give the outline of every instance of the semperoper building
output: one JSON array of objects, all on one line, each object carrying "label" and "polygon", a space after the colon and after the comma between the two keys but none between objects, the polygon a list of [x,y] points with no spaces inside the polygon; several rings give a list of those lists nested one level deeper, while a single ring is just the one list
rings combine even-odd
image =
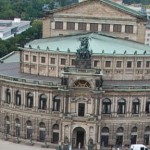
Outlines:
[{"label": "semperoper building", "polygon": [[91,145],[95,149],[108,149],[112,146],[121,145],[129,146],[130,144],[143,143],[150,147],[150,123],[149,119],[150,111],[150,80],[150,52],[149,47],[132,41],[128,41],[118,38],[98,33],[88,33],[86,34],[80,34],[61,37],[60,36],[36,40],[26,44],[24,48],[20,48],[20,63],[4,63],[0,64],[0,94],[1,100],[0,125],[0,129],[5,139],[12,140],[31,142],[35,144],[46,143],[51,146],[55,146],[59,144],[65,148],[70,144],[76,149],[80,144],[81,148],[89,149]]}]

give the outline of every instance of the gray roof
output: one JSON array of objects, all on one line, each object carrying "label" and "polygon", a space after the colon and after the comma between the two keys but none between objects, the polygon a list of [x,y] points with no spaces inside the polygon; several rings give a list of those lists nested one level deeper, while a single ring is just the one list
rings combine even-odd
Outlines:
[{"label": "gray roof", "polygon": [[[23,73],[21,73],[19,69],[20,63],[4,63],[0,64],[0,79],[4,79],[12,81],[25,83],[37,85],[53,86],[60,85],[61,81],[60,78],[54,77],[41,76],[29,74]],[[149,90],[150,86],[150,80],[116,80],[104,80],[103,85],[104,89],[111,89],[109,90],[118,89],[130,89],[127,87],[131,87],[133,89],[142,89],[146,91],[147,87]]]},{"label": "gray roof", "polygon": [[80,47],[80,43],[79,38],[84,37],[89,37],[89,49],[93,51],[93,55],[96,54],[96,55],[103,54],[108,54],[112,55],[113,54],[120,55],[124,55],[125,52],[127,56],[128,55],[132,55],[137,54],[143,55],[144,53],[146,54],[150,54],[150,47],[146,45],[131,41],[122,39],[120,38],[102,34],[103,33],[85,33],[81,34],[78,34],[65,36],[61,37],[61,36],[35,40],[31,42],[26,44],[24,50],[29,49],[29,46],[33,51],[36,50],[47,51],[47,46],[49,49],[49,51],[53,51],[54,53],[58,48],[60,52],[68,52],[68,49],[70,49],[70,53],[71,52],[75,53],[78,48]]},{"label": "gray roof", "polygon": [[[38,80],[40,84],[44,84],[46,85],[50,83],[50,82],[54,84],[52,85],[60,84],[60,79],[56,77],[51,77],[34,75],[25,73],[21,73],[20,70],[20,63],[16,62],[12,63],[4,63],[0,64],[0,78],[8,79],[8,80],[21,82],[32,83],[30,84],[37,82]],[[6,78],[9,77],[11,78]]]},{"label": "gray roof", "polygon": [[1,58],[0,57],[0,61],[4,62],[2,63],[6,63],[19,62],[20,60],[20,58],[19,51],[14,51],[10,53]]}]

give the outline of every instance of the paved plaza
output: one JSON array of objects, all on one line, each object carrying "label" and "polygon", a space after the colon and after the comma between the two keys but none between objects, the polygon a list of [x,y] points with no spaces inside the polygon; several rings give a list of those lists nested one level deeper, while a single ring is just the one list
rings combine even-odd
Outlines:
[{"label": "paved plaza", "polygon": [[50,148],[42,148],[35,146],[30,146],[26,145],[19,143],[21,144],[17,144],[9,141],[0,140],[0,150],[50,150]]}]

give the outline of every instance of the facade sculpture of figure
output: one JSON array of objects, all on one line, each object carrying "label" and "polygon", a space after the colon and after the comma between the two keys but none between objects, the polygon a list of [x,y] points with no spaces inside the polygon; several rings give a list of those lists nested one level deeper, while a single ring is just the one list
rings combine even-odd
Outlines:
[{"label": "facade sculpture of figure", "polygon": [[88,144],[88,150],[93,150],[94,146],[93,141],[94,140],[90,138]]},{"label": "facade sculpture of figure", "polygon": [[69,148],[69,140],[67,136],[66,137],[65,135],[64,140],[63,150],[68,150]]},{"label": "facade sculpture of figure", "polygon": [[81,41],[81,44],[79,49],[77,49],[77,53],[76,56],[77,54],[77,58],[82,59],[90,59],[91,58],[91,54],[89,50],[89,38],[87,37],[83,37],[78,40]]}]

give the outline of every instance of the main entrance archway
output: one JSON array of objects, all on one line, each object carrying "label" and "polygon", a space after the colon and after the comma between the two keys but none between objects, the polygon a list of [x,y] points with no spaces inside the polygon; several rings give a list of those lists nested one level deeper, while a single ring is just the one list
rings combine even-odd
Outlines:
[{"label": "main entrance archway", "polygon": [[72,138],[73,142],[72,140],[73,146],[73,148],[79,148],[79,144],[80,146],[80,148],[84,148],[85,146],[86,133],[84,129],[82,127],[78,127],[74,129],[73,132]]}]

